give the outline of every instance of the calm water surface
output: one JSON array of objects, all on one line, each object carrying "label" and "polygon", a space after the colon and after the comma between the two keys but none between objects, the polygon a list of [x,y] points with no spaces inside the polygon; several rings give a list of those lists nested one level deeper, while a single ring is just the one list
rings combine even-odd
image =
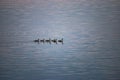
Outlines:
[{"label": "calm water surface", "polygon": [[[0,3],[0,80],[120,80],[120,27],[120,0],[22,0],[18,1],[10,0],[2,0]],[[64,44],[53,44],[55,43],[50,44],[44,43],[46,44],[38,44],[33,42],[33,40],[38,38],[47,38],[45,39],[53,38],[57,38],[59,39],[64,38]]]}]

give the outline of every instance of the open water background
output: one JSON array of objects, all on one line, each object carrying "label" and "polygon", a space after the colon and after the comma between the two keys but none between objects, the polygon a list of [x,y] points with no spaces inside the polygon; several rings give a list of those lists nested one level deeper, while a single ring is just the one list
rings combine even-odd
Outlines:
[{"label": "open water background", "polygon": [[[120,80],[120,0],[18,0],[1,0],[0,3],[0,80]],[[55,38],[59,39],[64,38],[64,43],[63,45],[59,43],[57,44],[51,43],[53,44],[43,43],[34,43],[33,40],[38,38],[43,39]]]}]

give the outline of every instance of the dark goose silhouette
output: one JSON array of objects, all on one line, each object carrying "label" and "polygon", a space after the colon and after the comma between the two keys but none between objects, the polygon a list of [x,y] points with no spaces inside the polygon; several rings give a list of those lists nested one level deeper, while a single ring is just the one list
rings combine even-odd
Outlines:
[{"label": "dark goose silhouette", "polygon": [[49,40],[45,40],[46,42],[51,44],[51,39],[49,37]]},{"label": "dark goose silhouette", "polygon": [[52,42],[57,44],[57,39],[54,39],[50,41],[52,41]]},{"label": "dark goose silhouette", "polygon": [[42,40],[39,41],[42,42],[44,43],[45,41],[45,39],[42,39]]},{"label": "dark goose silhouette", "polygon": [[47,39],[42,38],[44,39],[39,39],[39,38],[33,41],[36,42],[41,43],[39,42],[43,43],[47,42],[45,43],[50,43],[51,45],[52,42],[57,44],[58,42],[63,44],[63,38],[61,39],[56,40],[58,39],[49,39],[51,38]]},{"label": "dark goose silhouette", "polygon": [[57,41],[63,44],[63,37],[61,40],[59,40]]},{"label": "dark goose silhouette", "polygon": [[39,39],[35,40],[33,41],[35,42],[39,42]]}]

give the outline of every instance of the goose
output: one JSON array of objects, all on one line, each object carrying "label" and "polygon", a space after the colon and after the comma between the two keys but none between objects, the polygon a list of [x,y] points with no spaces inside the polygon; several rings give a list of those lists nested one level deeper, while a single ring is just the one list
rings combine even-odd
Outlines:
[{"label": "goose", "polygon": [[45,39],[42,39],[42,40],[39,41],[42,42],[44,43],[45,41]]},{"label": "goose", "polygon": [[53,42],[57,44],[57,39],[53,39],[55,40],[50,40]]},{"label": "goose", "polygon": [[57,41],[63,44],[63,37],[61,40],[59,40]]},{"label": "goose", "polygon": [[39,39],[35,40],[33,41],[35,42],[39,42]]},{"label": "goose", "polygon": [[51,44],[51,39],[49,37],[49,40],[45,40],[46,42]]}]

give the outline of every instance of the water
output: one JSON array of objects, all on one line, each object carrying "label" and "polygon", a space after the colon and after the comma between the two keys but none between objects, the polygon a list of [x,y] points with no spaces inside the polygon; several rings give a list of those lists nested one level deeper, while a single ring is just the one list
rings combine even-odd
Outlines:
[{"label": "water", "polygon": [[[119,29],[120,22],[119,24],[120,16],[120,0],[22,0],[18,1],[10,0],[5,0],[0,2],[0,80],[120,80],[120,75],[119,77],[120,71],[120,33]],[[33,42],[33,40],[39,38],[44,39],[55,38],[59,39],[64,38],[64,44],[53,44],[55,43],[50,44],[44,43],[38,44]]]}]

